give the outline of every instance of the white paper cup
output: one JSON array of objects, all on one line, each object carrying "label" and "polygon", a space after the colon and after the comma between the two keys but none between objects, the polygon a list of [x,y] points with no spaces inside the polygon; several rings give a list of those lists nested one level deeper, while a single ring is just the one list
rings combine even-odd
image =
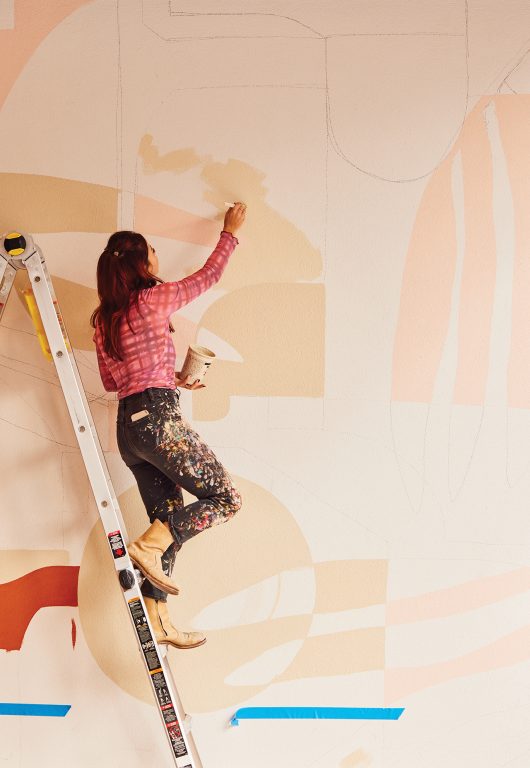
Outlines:
[{"label": "white paper cup", "polygon": [[190,345],[179,376],[181,380],[191,376],[190,384],[196,381],[202,382],[203,379],[215,357],[215,353],[204,347],[194,345]]}]

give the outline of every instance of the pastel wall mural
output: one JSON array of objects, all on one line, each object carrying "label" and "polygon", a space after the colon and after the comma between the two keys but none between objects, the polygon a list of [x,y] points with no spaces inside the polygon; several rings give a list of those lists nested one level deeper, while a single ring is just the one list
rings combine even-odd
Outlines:
[{"label": "pastel wall mural", "polygon": [[[235,519],[185,544],[174,569],[183,592],[168,603],[174,624],[206,632],[207,644],[188,651],[169,650],[169,659],[205,768],[424,768],[527,768],[529,754],[530,574],[527,502],[530,489],[528,216],[530,60],[527,36],[530,11],[524,3],[432,2],[330,3],[149,0],[10,0],[0,4],[0,231],[30,231],[45,254],[129,535],[139,536],[147,518],[133,477],[119,457],[115,434],[117,399],[102,388],[88,319],[97,301],[95,267],[108,235],[119,228],[139,230],[156,247],[164,280],[180,279],[200,267],[216,243],[227,201],[244,200],[249,210],[239,246],[219,284],[173,317],[177,363],[194,340],[215,350],[218,358],[204,390],[182,394],[183,410],[237,480],[245,503]],[[0,323],[0,464],[2,468],[0,564],[0,759],[6,765],[171,765],[54,366],[43,357],[23,296],[28,277],[20,272]],[[397,720],[250,720],[230,728],[235,711],[242,708],[400,708]]]}]

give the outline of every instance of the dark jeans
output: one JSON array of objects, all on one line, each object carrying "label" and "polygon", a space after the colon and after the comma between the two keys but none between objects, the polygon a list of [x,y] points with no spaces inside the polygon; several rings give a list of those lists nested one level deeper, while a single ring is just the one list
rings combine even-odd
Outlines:
[{"label": "dark jeans", "polygon": [[[183,542],[204,530],[229,519],[240,509],[241,499],[229,475],[211,450],[183,419],[180,411],[178,390],[150,388],[142,392],[125,397],[119,401],[117,428],[118,445],[121,456],[134,475],[150,521],[159,520],[168,523],[175,542],[163,556],[164,569],[170,575],[176,554]],[[143,594],[165,600],[166,595],[145,580],[142,590]],[[181,488],[196,496],[197,501],[184,506]]]}]

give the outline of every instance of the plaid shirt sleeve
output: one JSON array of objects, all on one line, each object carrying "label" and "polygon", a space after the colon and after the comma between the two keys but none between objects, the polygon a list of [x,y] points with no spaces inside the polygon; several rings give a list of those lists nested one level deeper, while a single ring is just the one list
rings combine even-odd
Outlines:
[{"label": "plaid shirt sleeve", "polygon": [[98,365],[103,385],[106,391],[114,392],[118,390],[117,385],[104,359],[100,349],[99,345],[96,345],[97,357]]},{"label": "plaid shirt sleeve", "polygon": [[189,303],[206,291],[220,279],[227,265],[229,258],[239,241],[230,233],[223,231],[215,248],[202,268],[191,275],[178,281],[163,283],[153,288],[151,292],[152,300],[156,305],[158,311],[168,316]]}]

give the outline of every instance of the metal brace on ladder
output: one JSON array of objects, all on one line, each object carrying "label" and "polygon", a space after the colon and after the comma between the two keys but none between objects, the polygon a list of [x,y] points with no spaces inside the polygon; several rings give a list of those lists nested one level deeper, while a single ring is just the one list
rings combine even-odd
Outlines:
[{"label": "metal brace on ladder", "polygon": [[75,359],[62,319],[50,277],[41,251],[30,235],[17,232],[12,232],[0,238],[0,320],[18,270],[26,269],[30,279],[44,334],[40,337],[45,339],[54,362],[107,539],[119,581],[154,695],[155,700],[170,747],[174,765],[178,768],[203,768],[192,735],[185,726],[186,718],[169,666],[166,653],[156,642],[154,632],[148,618],[140,589],[140,574],[135,569],[126,549],[127,535],[115,493],[88,404]]}]

